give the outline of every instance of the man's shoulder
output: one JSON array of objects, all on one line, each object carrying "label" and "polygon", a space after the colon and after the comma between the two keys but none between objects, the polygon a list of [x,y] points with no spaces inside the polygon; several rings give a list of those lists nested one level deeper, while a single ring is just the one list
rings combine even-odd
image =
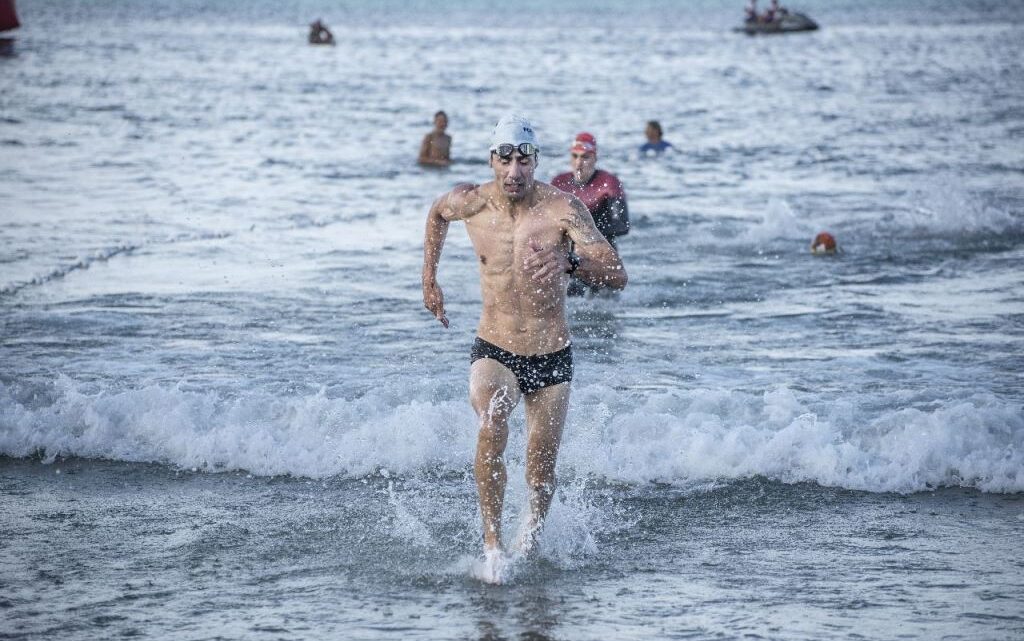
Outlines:
[{"label": "man's shoulder", "polygon": [[466,220],[475,216],[485,209],[490,201],[494,181],[481,184],[467,183],[460,183],[454,186],[451,190],[440,196],[436,202],[446,213],[441,215],[449,221],[458,220]]},{"label": "man's shoulder", "polygon": [[547,208],[558,210],[570,206],[573,200],[577,200],[575,196],[561,189],[555,184],[553,179],[551,184],[537,182],[537,189],[542,201]]},{"label": "man's shoulder", "polygon": [[461,183],[453,188],[452,192],[460,191],[462,195],[477,195],[490,201],[495,194],[496,186],[496,182],[492,180],[481,183]]}]

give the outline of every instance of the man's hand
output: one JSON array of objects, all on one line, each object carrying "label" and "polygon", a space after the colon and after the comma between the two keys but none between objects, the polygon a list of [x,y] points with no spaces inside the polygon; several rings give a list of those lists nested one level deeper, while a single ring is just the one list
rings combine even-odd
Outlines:
[{"label": "man's hand", "polygon": [[532,277],[534,281],[545,281],[567,272],[571,266],[568,258],[558,246],[544,248],[534,240],[530,238],[529,247],[535,252],[528,256],[524,262],[525,269],[533,272]]},{"label": "man's hand", "polygon": [[432,281],[423,283],[423,297],[424,305],[446,329],[449,327],[449,322],[446,316],[444,306],[444,299],[442,290],[436,282]]}]

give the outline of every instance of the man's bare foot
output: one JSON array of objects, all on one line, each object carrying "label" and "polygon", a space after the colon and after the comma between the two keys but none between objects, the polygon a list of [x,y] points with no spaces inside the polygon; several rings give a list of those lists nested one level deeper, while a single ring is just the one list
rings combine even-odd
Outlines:
[{"label": "man's bare foot", "polygon": [[492,584],[499,585],[505,582],[509,579],[509,574],[510,563],[508,558],[500,548],[494,547],[489,547],[484,550],[483,557],[477,560],[471,569],[472,576],[483,582]]}]

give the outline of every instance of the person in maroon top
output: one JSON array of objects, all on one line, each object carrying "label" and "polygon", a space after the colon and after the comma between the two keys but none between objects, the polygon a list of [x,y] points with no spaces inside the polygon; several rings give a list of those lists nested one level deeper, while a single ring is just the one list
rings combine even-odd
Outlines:
[{"label": "person in maroon top", "polygon": [[[570,163],[572,171],[557,175],[551,180],[552,185],[579,198],[589,210],[599,231],[617,252],[616,237],[628,234],[630,227],[625,193],[618,178],[609,172],[597,168],[597,141],[591,133],[581,132],[575,138],[570,149]],[[570,283],[569,295],[582,295],[589,289],[596,292],[598,288],[586,286],[575,280]]]}]

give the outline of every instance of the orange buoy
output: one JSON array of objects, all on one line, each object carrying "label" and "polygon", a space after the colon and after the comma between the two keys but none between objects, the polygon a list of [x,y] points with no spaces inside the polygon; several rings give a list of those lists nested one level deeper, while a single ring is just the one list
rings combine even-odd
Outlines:
[{"label": "orange buoy", "polygon": [[834,236],[827,232],[820,232],[813,240],[810,247],[813,254],[833,254],[837,252],[837,244]]}]

